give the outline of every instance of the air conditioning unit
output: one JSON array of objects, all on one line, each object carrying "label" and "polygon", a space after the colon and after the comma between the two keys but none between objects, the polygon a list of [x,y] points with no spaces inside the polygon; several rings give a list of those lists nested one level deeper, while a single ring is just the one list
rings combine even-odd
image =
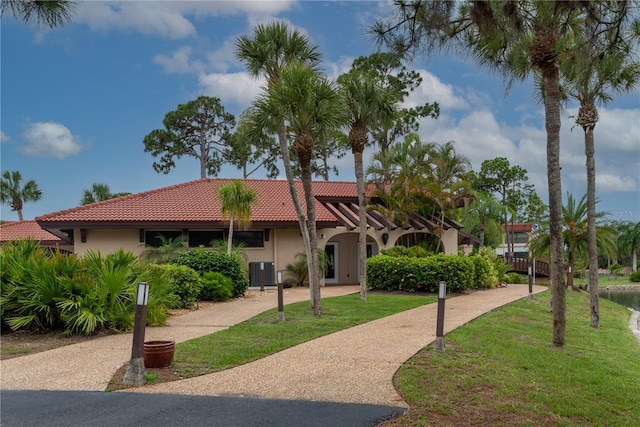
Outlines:
[{"label": "air conditioning unit", "polygon": [[276,284],[274,268],[274,262],[249,262],[249,279],[251,287],[257,287],[261,285],[260,283],[261,271],[264,270],[264,286],[275,286]]}]

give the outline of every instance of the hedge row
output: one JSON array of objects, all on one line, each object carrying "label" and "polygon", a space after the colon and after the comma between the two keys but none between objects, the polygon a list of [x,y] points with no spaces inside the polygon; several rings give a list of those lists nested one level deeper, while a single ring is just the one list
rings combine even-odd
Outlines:
[{"label": "hedge row", "polygon": [[459,256],[439,254],[429,257],[418,257],[379,255],[367,259],[367,283],[371,288],[392,291],[398,290],[408,292],[425,291],[437,294],[440,281],[445,281],[447,285],[447,292],[455,293],[474,288],[488,288],[495,287],[497,283],[491,263],[483,257],[477,256]]}]

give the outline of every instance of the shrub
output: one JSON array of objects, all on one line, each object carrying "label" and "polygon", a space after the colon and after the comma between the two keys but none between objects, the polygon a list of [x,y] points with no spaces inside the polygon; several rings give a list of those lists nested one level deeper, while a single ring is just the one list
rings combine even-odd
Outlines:
[{"label": "shrub", "polygon": [[231,279],[221,273],[215,272],[207,272],[203,274],[203,287],[200,293],[200,300],[207,301],[227,301],[233,294],[233,283]]},{"label": "shrub", "polygon": [[150,267],[152,271],[156,271],[164,273],[169,286],[169,292],[177,296],[178,300],[174,304],[169,306],[169,308],[191,308],[198,299],[203,287],[203,281],[201,276],[194,270],[188,266],[167,264],[157,264]]},{"label": "shrub", "polygon": [[621,276],[623,267],[622,265],[615,263],[617,264],[611,264],[609,268],[612,274],[616,276]]},{"label": "shrub", "polygon": [[513,284],[527,284],[528,282],[528,276],[513,272],[506,274],[506,283]]},{"label": "shrub", "polygon": [[421,257],[427,257],[435,255],[423,247],[418,245],[412,246],[408,248],[402,245],[398,245],[388,249],[382,249],[380,254],[386,255],[398,257],[398,256]]},{"label": "shrub", "polygon": [[172,264],[188,266],[202,275],[207,272],[217,272],[223,274],[232,280],[233,285],[232,296],[235,297],[242,295],[247,289],[249,285],[249,281],[245,276],[242,266],[239,261],[232,258],[223,253],[215,251],[207,251],[200,247],[181,254],[171,262]]},{"label": "shrub", "polygon": [[631,281],[634,282],[640,282],[640,270],[636,270],[635,272],[631,273],[630,278]]},{"label": "shrub", "polygon": [[474,274],[475,272],[473,287],[476,288],[494,288],[497,286],[498,282],[493,266],[488,259],[479,255],[468,256],[469,258],[474,265]]},{"label": "shrub", "polygon": [[434,256],[423,258],[400,256],[379,255],[367,259],[367,282],[372,288],[388,290],[399,290],[409,292],[420,290],[434,293],[438,291],[439,281],[446,281],[448,292],[460,292],[472,287],[475,274],[473,261],[466,257],[439,254]]},{"label": "shrub", "polygon": [[19,242],[14,245],[4,245],[2,252],[2,295],[1,306],[2,322],[13,330],[37,327],[44,330],[63,329],[65,334],[83,333],[88,335],[99,329],[125,330],[133,325],[136,292],[139,281],[150,282],[150,293],[147,319],[149,324],[165,324],[167,316],[166,306],[177,299],[168,292],[168,286],[162,275],[154,274],[139,263],[134,254],[120,250],[104,258],[98,252],[90,252],[81,258],[56,252],[48,253],[28,242]]}]

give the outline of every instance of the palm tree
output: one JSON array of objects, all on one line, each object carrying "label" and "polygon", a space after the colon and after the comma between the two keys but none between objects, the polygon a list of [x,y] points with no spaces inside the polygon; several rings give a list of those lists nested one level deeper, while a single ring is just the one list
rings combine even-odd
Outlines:
[{"label": "palm tree", "polygon": [[[573,272],[575,261],[577,256],[586,252],[588,247],[587,218],[587,214],[586,193],[578,202],[571,194],[567,194],[567,204],[563,208],[563,219],[562,223],[563,233],[563,239],[567,255],[567,286],[571,291],[573,288]],[[597,247],[602,251],[611,255],[616,253],[616,246],[614,233],[608,228],[602,227],[597,229]],[[549,234],[540,234],[538,237],[530,241],[530,247],[534,253],[543,253],[547,251],[550,243],[550,238]],[[597,213],[595,218],[602,218],[606,213]]]},{"label": "palm tree", "polygon": [[465,210],[463,223],[470,232],[474,230],[478,231],[480,240],[479,249],[482,249],[485,243],[487,230],[493,230],[501,233],[499,224],[504,208],[505,207],[490,194],[481,192],[478,192],[473,200],[466,206]]},{"label": "palm tree", "polygon": [[637,269],[637,254],[640,249],[640,221],[634,225],[629,225],[624,227],[619,237],[619,245],[622,252],[627,253],[631,252],[632,262],[632,270],[634,273]]},{"label": "palm tree", "polygon": [[466,156],[455,153],[455,144],[450,141],[442,145],[436,144],[429,156],[429,169],[425,188],[427,197],[434,202],[434,209],[433,214],[439,213],[439,224],[437,230],[439,240],[436,252],[440,249],[441,239],[445,224],[445,217],[448,211],[464,207],[467,201],[472,200],[473,196],[470,191],[470,185],[466,175],[472,165]]},{"label": "palm tree", "polygon": [[[237,58],[246,65],[249,73],[253,78],[265,77],[267,81],[267,89],[281,80],[282,69],[288,64],[295,61],[301,61],[313,68],[318,67],[321,57],[316,46],[312,45],[309,38],[297,31],[290,31],[286,24],[277,22],[268,24],[256,26],[252,37],[244,36],[239,37],[235,44],[235,53]],[[298,218],[307,257],[313,259],[311,247],[310,235],[306,219],[296,190],[289,150],[286,125],[284,121],[278,123],[277,132],[281,154],[290,193]],[[310,282],[311,304],[314,309],[319,302],[314,299],[316,295],[315,287],[319,296],[319,283],[314,279],[319,275],[310,270]],[[260,134],[261,130],[258,128],[254,130]],[[309,269],[314,267],[312,262]]]},{"label": "palm tree", "polygon": [[37,201],[41,199],[42,193],[39,189],[37,184],[34,180],[30,180],[21,188],[22,174],[18,171],[5,171],[2,175],[2,179],[0,179],[0,202],[9,204],[11,210],[17,212],[20,221],[24,220],[22,212],[24,202]]},{"label": "palm tree", "polygon": [[52,28],[63,25],[72,19],[76,2],[67,0],[49,0],[45,1],[23,0],[1,0],[0,7],[0,17],[4,17],[5,10],[10,10],[13,16],[17,19],[28,23],[34,20],[37,26],[45,26]]},{"label": "palm tree", "polygon": [[106,200],[113,198],[114,196],[111,192],[109,186],[103,183],[93,183],[91,189],[83,189],[84,193],[80,204],[84,205]]},{"label": "palm tree", "polygon": [[369,141],[368,137],[371,126],[387,120],[394,115],[396,99],[394,92],[369,75],[352,70],[338,78],[344,103],[347,109],[349,126],[348,141],[354,157],[354,165],[357,187],[359,210],[359,232],[360,300],[366,301],[366,240],[367,236],[366,201],[363,160],[363,152]]},{"label": "palm tree", "polygon": [[393,144],[385,151],[376,152],[372,158],[372,163],[367,170],[367,175],[376,187],[375,195],[380,198],[384,206],[377,207],[383,215],[403,225],[408,224],[409,217],[421,207],[421,201],[415,196],[421,193],[424,182],[420,180],[423,176],[429,156],[435,145],[431,143],[422,143],[418,134],[412,133],[407,135],[402,143]]},{"label": "palm tree", "polygon": [[316,138],[341,126],[344,121],[343,105],[336,85],[319,75],[315,69],[301,62],[293,62],[282,69],[281,79],[273,83],[254,103],[254,118],[258,127],[276,131],[282,123],[287,123],[294,140],[293,147],[301,172],[301,179],[307,210],[306,215],[311,255],[310,283],[313,287],[314,314],[318,317],[321,313],[320,302],[320,273],[318,255],[315,200],[312,188],[312,161],[314,154],[314,142]]},{"label": "palm tree", "polygon": [[[599,328],[599,306],[597,233],[596,226],[596,187],[594,131],[599,118],[597,104],[604,105],[612,99],[608,91],[627,92],[634,90],[640,80],[640,63],[631,60],[628,51],[619,51],[600,57],[599,54],[603,51],[606,40],[600,40],[600,43],[584,43],[581,48],[585,51],[576,55],[573,61],[566,62],[561,70],[566,93],[580,103],[576,123],[583,128],[585,145],[587,180],[587,218],[589,286],[591,297],[591,327]],[[594,57],[598,57],[597,61],[589,60]],[[587,39],[598,38],[589,35]],[[587,27],[592,32],[594,28]]]},{"label": "palm tree", "polygon": [[220,186],[218,191],[222,207],[222,214],[229,219],[229,229],[227,245],[227,255],[231,256],[233,248],[233,239],[234,221],[240,226],[248,225],[251,220],[251,204],[255,202],[256,198],[256,194],[254,190],[249,188],[245,188],[240,180]]},{"label": "palm tree", "polygon": [[423,48],[429,51],[454,47],[467,52],[480,64],[498,70],[510,81],[523,80],[533,72],[541,76],[544,91],[545,123],[547,134],[547,170],[549,201],[551,273],[553,316],[553,345],[564,346],[566,327],[566,296],[563,284],[562,199],[560,165],[560,126],[561,98],[559,69],[578,53],[576,40],[582,40],[587,25],[596,29],[592,35],[604,34],[608,42],[598,56],[618,51],[629,28],[638,24],[628,1],[604,2],[529,1],[507,2],[472,1],[453,2],[445,0],[397,1],[393,20],[379,21],[372,29],[384,43],[402,53],[413,53]]}]

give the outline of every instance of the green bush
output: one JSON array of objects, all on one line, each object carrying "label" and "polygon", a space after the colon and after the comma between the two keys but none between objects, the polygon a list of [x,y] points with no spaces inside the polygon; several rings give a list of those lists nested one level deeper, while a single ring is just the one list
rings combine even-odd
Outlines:
[{"label": "green bush", "polygon": [[204,284],[201,276],[194,270],[188,266],[167,264],[155,264],[150,267],[152,271],[163,272],[169,285],[169,292],[177,296],[178,300],[168,308],[191,308],[198,299]]},{"label": "green bush", "polygon": [[619,264],[615,263],[615,264],[610,265],[609,269],[614,276],[622,276],[622,272],[623,266]]},{"label": "green bush", "polygon": [[630,274],[630,280],[633,282],[640,282],[640,269]]},{"label": "green bush", "polygon": [[235,297],[242,295],[247,289],[249,285],[249,281],[245,276],[243,268],[239,261],[230,257],[223,253],[215,251],[207,251],[200,247],[181,254],[171,262],[172,264],[188,266],[202,275],[207,272],[216,272],[221,273],[228,277],[232,280],[233,284],[232,296]]},{"label": "green bush", "polygon": [[438,254],[434,256],[423,258],[400,256],[379,255],[367,259],[367,283],[373,288],[393,291],[397,290],[409,292],[422,291],[434,293],[438,291],[440,281],[446,281],[448,292],[460,292],[472,287],[475,275],[474,262],[467,257],[462,257],[455,255]]},{"label": "green bush", "polygon": [[150,291],[147,320],[149,324],[165,324],[167,316],[167,306],[177,299],[168,292],[168,285],[161,275],[155,274],[139,263],[137,257],[131,253],[120,250],[103,258],[99,253],[91,252],[82,257],[47,251],[29,241],[23,241],[5,245],[2,251],[2,296],[0,300],[2,324],[14,330],[33,328],[48,330],[62,329],[65,334],[83,333],[88,335],[100,329],[125,330],[133,325],[136,294],[138,283],[143,280],[150,284]]},{"label": "green bush", "polygon": [[498,280],[492,265],[488,259],[479,255],[473,255],[468,257],[474,265],[474,273],[475,273],[473,285],[474,288],[494,288],[498,285]]},{"label": "green bush", "polygon": [[203,274],[203,287],[200,294],[200,300],[207,301],[226,301],[231,298],[233,291],[233,283],[231,279],[221,273],[215,272],[207,272]]},{"label": "green bush", "polygon": [[434,253],[419,245],[413,246],[408,248],[402,245],[398,245],[388,249],[382,249],[380,254],[386,255],[398,257],[398,256],[419,257],[429,257],[434,255]]},{"label": "green bush", "polygon": [[513,272],[506,274],[506,283],[513,284],[527,284],[528,282],[528,276],[521,274]]}]

